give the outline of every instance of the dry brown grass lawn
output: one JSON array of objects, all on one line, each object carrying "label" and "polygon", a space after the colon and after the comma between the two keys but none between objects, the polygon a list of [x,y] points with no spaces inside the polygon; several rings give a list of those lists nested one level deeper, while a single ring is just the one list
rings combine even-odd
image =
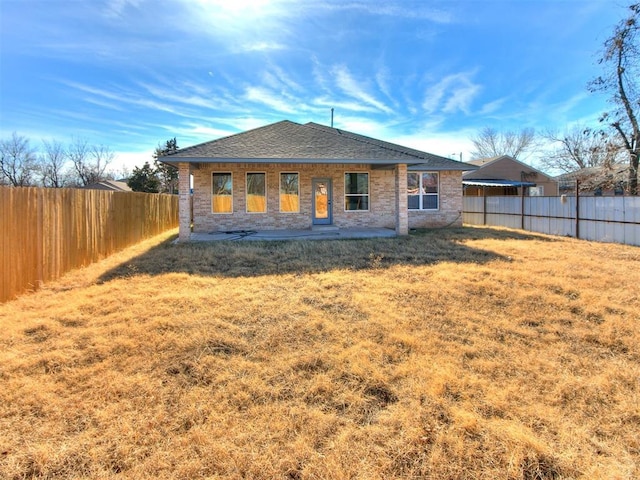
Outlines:
[{"label": "dry brown grass lawn", "polygon": [[171,245],[165,236],[144,243],[0,307],[0,478],[271,478],[298,479],[478,478],[519,479],[603,478],[628,479],[640,477],[640,249],[492,229],[468,228],[418,233],[408,238],[319,242],[223,243],[204,245]]}]

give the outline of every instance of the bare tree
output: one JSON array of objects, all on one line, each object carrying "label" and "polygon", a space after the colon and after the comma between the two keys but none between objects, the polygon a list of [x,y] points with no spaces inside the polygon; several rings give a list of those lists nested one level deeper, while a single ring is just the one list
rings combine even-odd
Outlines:
[{"label": "bare tree", "polygon": [[10,138],[0,141],[0,176],[11,185],[16,186],[30,186],[35,183],[34,178],[37,168],[37,159],[35,151],[31,146],[28,138],[21,136],[14,132]]},{"label": "bare tree", "polygon": [[599,63],[605,66],[605,74],[592,81],[589,85],[591,92],[599,91],[609,94],[613,108],[602,115],[601,120],[613,128],[628,156],[629,165],[628,178],[628,184],[629,194],[638,195],[638,171],[640,152],[640,125],[638,117],[640,110],[640,45],[638,33],[640,26],[640,3],[629,5],[630,15],[617,24],[611,37],[604,42],[604,52]]},{"label": "bare tree", "polygon": [[99,182],[109,178],[110,176],[106,169],[116,156],[107,146],[90,146],[86,140],[79,139],[75,139],[68,148],[67,153],[67,158],[72,162],[77,178],[77,183],[84,186]]},{"label": "bare tree", "polygon": [[552,142],[552,150],[541,160],[542,164],[551,169],[560,170],[567,173],[591,167],[600,167],[611,168],[616,161],[621,147],[602,130],[594,130],[588,127],[576,126],[560,134],[556,131],[549,130],[541,136]]},{"label": "bare tree", "polygon": [[39,169],[42,184],[46,187],[59,188],[63,187],[67,181],[67,176],[65,170],[67,162],[67,153],[63,144],[56,140],[48,141],[42,140],[43,148],[40,156],[39,165]]},{"label": "bare tree", "polygon": [[492,127],[484,127],[477,135],[471,138],[471,140],[476,150],[472,152],[472,158],[476,159],[480,158],[495,157],[505,155],[521,160],[529,156],[531,152],[537,145],[537,137],[533,128],[525,128],[518,132],[511,131],[505,132],[500,132],[496,129]]},{"label": "bare tree", "polygon": [[113,176],[113,179],[126,181],[132,174],[132,173],[128,166],[124,165],[122,165],[119,169],[108,171],[107,175]]}]

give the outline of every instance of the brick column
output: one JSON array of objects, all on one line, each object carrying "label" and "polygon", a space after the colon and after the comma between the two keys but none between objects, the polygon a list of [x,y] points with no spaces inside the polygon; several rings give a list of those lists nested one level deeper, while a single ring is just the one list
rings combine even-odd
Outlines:
[{"label": "brick column", "polygon": [[409,232],[408,225],[407,182],[407,164],[398,164],[395,169],[395,188],[396,232],[397,235],[408,235]]},{"label": "brick column", "polygon": [[186,242],[190,240],[191,226],[191,203],[190,180],[190,174],[191,172],[190,163],[185,162],[181,162],[178,167],[179,185],[179,242]]}]

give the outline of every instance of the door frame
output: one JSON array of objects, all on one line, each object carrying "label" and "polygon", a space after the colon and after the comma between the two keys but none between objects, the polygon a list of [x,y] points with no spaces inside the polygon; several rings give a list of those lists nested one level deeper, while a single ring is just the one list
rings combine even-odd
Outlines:
[{"label": "door frame", "polygon": [[[312,225],[333,225],[332,205],[333,201],[332,180],[331,178],[321,177],[323,178],[312,178],[311,200],[312,202]],[[327,187],[327,218],[317,218],[316,215],[315,195],[316,189],[316,184],[322,182],[326,183]]]}]

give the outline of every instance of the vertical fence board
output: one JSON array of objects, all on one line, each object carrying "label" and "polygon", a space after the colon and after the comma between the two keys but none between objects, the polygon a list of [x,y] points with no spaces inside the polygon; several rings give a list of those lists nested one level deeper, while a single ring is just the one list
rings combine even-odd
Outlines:
[{"label": "vertical fence board", "polygon": [[628,223],[624,225],[625,229],[624,235],[626,244],[640,246],[640,224],[636,224],[634,225]]},{"label": "vertical fence board", "polygon": [[178,198],[174,195],[166,195],[74,189],[46,189],[30,187],[22,188],[0,187],[0,283],[0,303],[9,300],[27,290],[35,289],[43,283],[57,278],[69,270],[89,264],[152,236],[178,226]]},{"label": "vertical fence board", "polygon": [[[624,243],[630,245],[640,245],[640,197],[530,197],[508,196],[506,197],[463,197],[463,220],[466,224],[501,226],[519,229],[523,226],[525,230],[555,235],[576,237],[576,207],[579,206],[578,226],[580,230],[580,238],[594,241]],[[524,206],[520,207],[520,201],[524,201]]]},{"label": "vertical fence board", "polygon": [[0,189],[0,206],[2,206],[0,213],[0,258],[2,270],[2,275],[0,275],[0,299],[7,298],[10,294],[10,264],[9,266],[10,257],[9,253],[12,247],[11,241],[13,239],[10,219],[14,217],[8,213],[14,210],[12,199],[9,194],[8,189]]}]

